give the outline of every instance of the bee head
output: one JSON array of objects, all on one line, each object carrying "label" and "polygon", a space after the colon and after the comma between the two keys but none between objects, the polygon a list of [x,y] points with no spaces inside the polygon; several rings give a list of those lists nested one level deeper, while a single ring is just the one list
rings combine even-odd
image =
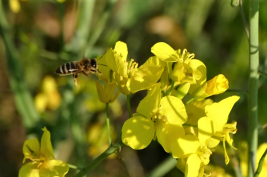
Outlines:
[{"label": "bee head", "polygon": [[96,59],[91,59],[91,67],[95,69],[97,69],[97,63]]}]

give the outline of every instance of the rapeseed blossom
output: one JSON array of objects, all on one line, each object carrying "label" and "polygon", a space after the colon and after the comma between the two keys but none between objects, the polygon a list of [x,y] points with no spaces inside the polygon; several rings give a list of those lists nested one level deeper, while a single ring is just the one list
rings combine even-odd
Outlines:
[{"label": "rapeseed blossom", "polygon": [[160,84],[157,84],[157,86],[151,89],[148,93],[146,97],[142,100],[138,106],[136,114],[125,122],[122,129],[122,141],[127,145],[135,149],[142,149],[148,146],[153,139],[157,138],[158,141],[163,147],[166,152],[170,152],[171,142],[175,140],[184,135],[184,130],[182,124],[187,121],[187,116],[186,111],[184,105],[181,100],[173,96],[166,96],[161,99],[161,93]]},{"label": "rapeseed blossom", "polygon": [[[128,62],[127,59],[128,52],[127,45],[124,43],[119,41],[116,44],[114,49],[109,49],[106,53],[101,59],[103,64],[105,64],[112,72],[114,81],[117,85],[121,93],[125,95],[129,95],[130,93],[134,93],[141,90],[145,90],[150,88],[155,85],[155,84],[159,79],[165,67],[165,63],[161,61],[156,57],[150,57],[143,65],[138,68],[138,64],[132,59]],[[107,80],[110,76],[110,72],[104,71],[103,76],[103,80]]]},{"label": "rapeseed blossom", "polygon": [[55,176],[64,177],[67,173],[69,169],[68,165],[64,162],[59,160],[55,160],[53,150],[51,143],[50,137],[50,133],[46,128],[42,128],[44,132],[41,140],[41,144],[36,138],[34,139],[29,139],[24,142],[23,149],[23,153],[24,155],[23,164],[27,158],[28,159],[32,162],[29,162],[22,166],[19,172],[19,177],[32,176],[36,177],[47,176]]}]

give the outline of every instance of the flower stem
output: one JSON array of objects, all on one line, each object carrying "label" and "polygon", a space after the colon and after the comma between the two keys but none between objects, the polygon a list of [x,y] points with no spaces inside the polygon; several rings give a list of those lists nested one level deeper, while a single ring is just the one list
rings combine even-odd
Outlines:
[{"label": "flower stem", "polygon": [[169,96],[170,96],[174,87],[174,81],[172,79],[171,83],[171,87],[169,92]]},{"label": "flower stem", "polygon": [[255,160],[258,142],[258,127],[257,129],[258,123],[258,80],[259,76],[258,72],[259,64],[259,43],[258,39],[259,11],[259,0],[249,0],[249,21],[250,19],[249,28],[250,32],[249,41],[250,69],[248,90],[248,106],[249,110],[248,131],[248,143],[249,147],[248,162],[248,177],[252,177],[255,171]]},{"label": "flower stem", "polygon": [[267,73],[264,72],[259,70],[260,71],[258,71],[260,75],[267,76]]},{"label": "flower stem", "polygon": [[95,159],[85,168],[77,174],[76,173],[75,177],[82,177],[89,173],[92,170],[100,163],[110,155],[117,151],[119,149],[120,149],[123,144],[122,141],[120,141],[116,143],[108,148],[108,149]]},{"label": "flower stem", "polygon": [[239,9],[242,19],[246,34],[248,41],[249,39],[249,31],[247,23],[244,12],[243,7],[243,5],[242,0],[239,0]]},{"label": "flower stem", "polygon": [[170,170],[174,168],[177,162],[173,157],[170,157],[168,158],[159,165],[152,171],[147,175],[145,176],[148,177],[154,177],[163,176],[169,172]]},{"label": "flower stem", "polygon": [[184,123],[183,126],[194,127],[198,127],[198,125],[188,124]]},{"label": "flower stem", "polygon": [[111,145],[112,141],[111,143],[110,129],[110,120],[109,116],[110,118],[109,113],[109,103],[106,103],[106,121],[107,129],[108,137],[109,145]]},{"label": "flower stem", "polygon": [[193,97],[187,101],[186,104],[186,105],[192,102],[195,98]]},{"label": "flower stem", "polygon": [[127,95],[127,106],[129,117],[129,118],[132,117],[131,109],[130,100],[130,95],[131,94]]}]

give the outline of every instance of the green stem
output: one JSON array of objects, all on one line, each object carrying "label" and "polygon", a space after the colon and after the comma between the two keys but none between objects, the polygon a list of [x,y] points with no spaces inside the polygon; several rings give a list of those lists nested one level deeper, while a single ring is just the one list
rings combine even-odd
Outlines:
[{"label": "green stem", "polygon": [[244,89],[243,90],[239,89],[229,89],[225,91],[228,92],[235,92],[247,94],[248,92],[248,90]]},{"label": "green stem", "polygon": [[85,168],[77,174],[76,173],[75,177],[82,177],[89,173],[92,170],[100,163],[110,155],[117,151],[119,149],[120,149],[123,144],[122,141],[120,141],[115,144],[111,146],[103,153],[95,159]]},{"label": "green stem", "polygon": [[174,87],[174,81],[172,79],[171,83],[171,87],[169,92],[169,96],[170,96]]},{"label": "green stem", "polygon": [[193,97],[187,101],[186,104],[186,105],[192,102],[195,98]]},{"label": "green stem", "polygon": [[110,118],[109,113],[109,103],[106,103],[106,119],[107,129],[108,137],[109,145],[111,145],[112,141],[111,143],[110,129],[110,120],[109,116]]},{"label": "green stem", "polygon": [[173,157],[168,157],[167,159],[163,161],[163,162],[147,175],[145,176],[148,177],[154,177],[163,176],[169,172],[170,170],[174,168],[177,162]]},{"label": "green stem", "polygon": [[244,12],[243,7],[243,5],[242,0],[239,0],[239,9],[242,19],[246,34],[248,41],[249,39],[249,31],[247,23]]},{"label": "green stem", "polygon": [[127,106],[129,117],[129,118],[132,117],[131,109],[130,100],[130,95],[131,94],[127,95]]},{"label": "green stem", "polygon": [[260,71],[258,71],[260,75],[267,76],[267,73],[264,72],[259,70]]},{"label": "green stem", "polygon": [[249,152],[248,157],[248,177],[252,177],[255,171],[255,161],[258,143],[258,87],[258,80],[259,76],[258,72],[259,66],[259,43],[258,39],[259,12],[259,0],[249,0],[249,15],[250,23],[249,27],[250,33],[249,43],[250,67],[249,71],[250,70],[248,90],[248,106],[249,110],[248,137]]}]

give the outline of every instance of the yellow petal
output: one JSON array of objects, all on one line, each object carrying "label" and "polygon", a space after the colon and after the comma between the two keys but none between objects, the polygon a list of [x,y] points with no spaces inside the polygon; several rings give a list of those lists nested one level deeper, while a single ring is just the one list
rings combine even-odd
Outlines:
[{"label": "yellow petal", "polygon": [[159,108],[160,101],[161,97],[161,93],[160,84],[159,82],[155,87],[148,91],[147,96],[142,100],[140,102],[137,108],[137,112],[143,115],[148,118],[150,118],[154,115],[155,115]]},{"label": "yellow petal", "polygon": [[45,155],[46,159],[54,159],[53,149],[52,146],[50,137],[51,137],[50,133],[46,128],[45,126],[42,130],[44,131],[41,141],[41,147],[40,152],[44,157]]},{"label": "yellow petal", "polygon": [[113,49],[115,60],[116,68],[115,72],[123,76],[123,77],[127,77],[127,71],[128,63],[126,61],[128,53],[128,51],[126,43],[119,41],[118,41],[115,46],[114,51]]},{"label": "yellow petal", "polygon": [[185,98],[184,97],[188,92],[190,88],[190,83],[184,83],[184,84],[180,86],[177,90],[177,98],[181,99]]},{"label": "yellow petal", "polygon": [[39,171],[38,166],[39,164],[34,162],[30,162],[22,166],[19,172],[19,177],[39,177]]},{"label": "yellow petal", "polygon": [[101,102],[106,103],[108,102],[108,99],[106,99],[105,91],[103,87],[99,81],[97,79],[96,81],[96,85],[99,99]]},{"label": "yellow petal", "polygon": [[65,162],[58,160],[47,160],[49,161],[44,161],[44,162],[40,167],[40,177],[56,176],[63,177],[66,175],[69,170],[69,166]]},{"label": "yellow petal", "polygon": [[26,158],[31,155],[31,156],[38,157],[40,148],[38,139],[36,138],[34,139],[29,139],[24,142],[23,149],[24,158],[23,163],[24,163]]},{"label": "yellow petal", "polygon": [[176,51],[171,47],[167,44],[163,42],[158,42],[160,43],[156,43],[151,49],[151,52],[157,56],[160,60],[167,62],[176,62],[178,57]]},{"label": "yellow petal", "polygon": [[189,62],[189,66],[192,68],[193,72],[193,75],[194,79],[196,82],[195,84],[191,84],[190,90],[189,93],[193,93],[194,90],[201,85],[206,81],[206,68],[205,64],[201,62],[202,61],[196,59],[192,59],[190,63]]},{"label": "yellow petal", "polygon": [[[156,133],[158,142],[159,142],[167,153],[169,153],[171,150],[171,146],[172,142],[173,142],[179,138],[183,136],[184,136],[185,133],[183,128],[182,125],[177,125],[169,124],[168,122],[164,123],[161,121],[157,121],[156,126]],[[161,123],[158,123],[159,122]]]},{"label": "yellow petal", "polygon": [[183,158],[187,157],[191,154],[196,153],[200,145],[200,142],[199,142],[197,137],[193,135],[189,134],[187,135],[186,135],[173,142],[171,146],[171,152],[174,158]]},{"label": "yellow petal", "polygon": [[186,110],[188,115],[188,119],[186,123],[188,124],[197,125],[199,119],[202,117],[206,116],[205,111],[205,107],[208,105],[210,105],[214,102],[210,99],[204,99],[206,100],[198,101],[193,101],[186,105]]},{"label": "yellow petal", "polygon": [[116,70],[116,63],[113,50],[111,48],[102,56],[104,57],[102,57],[104,61],[106,61],[107,66],[112,70],[115,72]]},{"label": "yellow petal", "polygon": [[186,71],[187,73],[187,71],[185,67],[184,63],[177,62],[174,66],[174,67],[171,74],[170,73],[170,78],[174,81],[179,83],[177,84],[180,84],[184,82],[182,81],[186,78],[187,74]]},{"label": "yellow petal", "polygon": [[211,139],[208,139],[207,143],[207,147],[210,149],[216,147],[220,142],[220,140],[213,138],[209,138]]},{"label": "yellow petal", "polygon": [[228,81],[225,77],[224,75],[220,74],[217,76],[216,76],[212,79],[207,82],[207,87],[205,92],[209,95],[214,95],[219,94],[224,92],[229,88]]},{"label": "yellow petal", "polygon": [[148,89],[152,86],[159,80],[162,73],[165,67],[165,63],[160,60],[156,57],[150,57],[143,65],[139,67],[132,77],[131,76],[130,81],[127,86],[131,92],[132,93],[134,93],[138,91]]},{"label": "yellow petal", "polygon": [[220,74],[217,76],[216,76],[212,79],[206,82],[205,82],[194,90],[192,94],[196,99],[200,100],[210,96],[219,94],[224,92],[229,88],[228,81],[225,77],[224,75]]},{"label": "yellow petal", "polygon": [[187,115],[185,107],[183,103],[179,98],[172,96],[167,96],[162,98],[160,104],[161,104],[161,108],[163,113],[166,117],[167,121],[172,124],[182,124],[186,122],[187,120]]},{"label": "yellow petal", "polygon": [[193,76],[196,81],[197,84],[200,85],[206,81],[206,67],[204,63],[199,60],[195,59],[192,59],[189,64],[190,68],[192,68],[193,72]]},{"label": "yellow petal", "polygon": [[199,172],[201,168],[201,160],[197,154],[193,154],[189,156],[186,163],[185,176],[186,177],[197,177],[199,176]]},{"label": "yellow petal", "polygon": [[216,124],[217,131],[223,131],[223,127],[226,122],[228,121],[228,117],[231,110],[234,105],[239,99],[241,97],[237,96],[232,96],[227,98],[226,98],[222,100],[218,103],[214,103],[211,105],[206,106],[205,110],[207,117],[211,117],[214,121]]},{"label": "yellow petal", "polygon": [[[256,162],[256,166],[257,164],[256,168],[257,170],[259,162],[262,156],[267,148],[267,143],[264,143],[260,145],[257,151]],[[265,159],[263,163],[262,170],[259,176],[260,177],[266,177],[267,175],[267,157],[265,157]]]},{"label": "yellow petal", "polygon": [[152,140],[154,136],[155,131],[155,127],[153,122],[151,120],[141,116],[136,116],[138,117],[133,117],[127,120],[124,124],[122,128],[122,139],[123,143],[127,145],[136,150],[141,149],[143,149],[149,145]]},{"label": "yellow petal", "polygon": [[216,131],[216,128],[211,118],[207,117],[203,117],[199,119],[198,124],[198,138],[201,144],[206,144],[206,140],[210,138]]}]

